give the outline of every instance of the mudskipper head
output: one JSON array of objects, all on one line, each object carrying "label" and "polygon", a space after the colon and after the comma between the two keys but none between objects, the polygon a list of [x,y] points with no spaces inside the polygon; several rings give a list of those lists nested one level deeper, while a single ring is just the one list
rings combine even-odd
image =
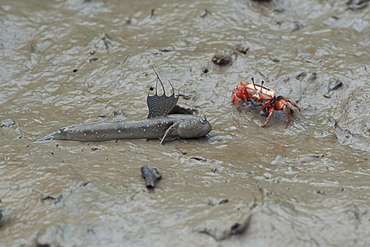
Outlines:
[{"label": "mudskipper head", "polygon": [[212,130],[212,126],[211,125],[207,120],[205,115],[195,116],[187,115],[190,116],[186,119],[183,119],[179,124],[179,128],[178,126],[177,130],[178,133],[181,138],[196,138],[205,136]]},{"label": "mudskipper head", "polygon": [[211,124],[207,121],[206,116],[203,114],[199,116],[199,122],[203,125],[199,125],[202,127],[199,127],[199,136],[204,136],[208,134],[212,129],[212,128]]}]

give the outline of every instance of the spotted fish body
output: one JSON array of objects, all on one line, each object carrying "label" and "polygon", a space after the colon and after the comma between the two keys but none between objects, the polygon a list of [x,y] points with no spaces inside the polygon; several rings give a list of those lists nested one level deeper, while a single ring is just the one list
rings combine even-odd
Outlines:
[{"label": "spotted fish body", "polygon": [[205,118],[204,116],[198,116],[179,114],[174,114],[163,117],[159,117],[138,121],[129,120],[117,121],[108,121],[75,125],[62,128],[55,132],[37,141],[54,140],[64,140],[92,142],[126,139],[162,139],[168,130],[166,137],[195,138],[205,136],[210,132],[212,128],[209,122]]},{"label": "spotted fish body", "polygon": [[159,78],[158,74],[156,73],[164,92],[161,96],[157,96],[157,86],[155,95],[146,97],[149,110],[148,119],[137,121],[132,120],[114,121],[109,121],[81,124],[62,128],[55,132],[37,141],[54,140],[65,140],[91,142],[125,139],[154,139],[158,138],[162,139],[160,144],[168,137],[193,138],[202,137],[208,134],[212,129],[211,125],[206,119],[204,115],[200,116],[196,116],[183,114],[173,114],[167,115],[174,107],[178,100],[174,92],[170,96],[166,96],[163,85]]}]

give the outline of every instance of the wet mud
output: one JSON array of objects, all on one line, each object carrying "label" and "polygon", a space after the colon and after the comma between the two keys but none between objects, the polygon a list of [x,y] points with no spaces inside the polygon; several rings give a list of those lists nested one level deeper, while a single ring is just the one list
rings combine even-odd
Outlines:
[{"label": "wet mud", "polygon": [[[177,3],[168,0],[106,1],[95,0],[23,1],[2,0],[0,4],[0,119],[1,123],[0,134],[0,246],[164,246],[169,243],[179,246],[368,246],[370,242],[370,161],[370,111],[368,105],[370,97],[369,61],[370,39],[369,33],[370,9],[367,1],[299,1],[293,0],[251,1],[247,0],[183,1]],[[38,143],[34,141],[64,126],[102,121],[139,120],[147,117],[146,97],[149,89],[157,81],[152,66],[157,70],[163,81],[170,81],[180,96],[179,104],[206,115],[213,128],[206,138],[190,140],[174,140],[161,147],[158,140],[125,140],[96,143],[58,141]],[[259,115],[258,107],[243,105],[239,111],[231,103],[231,91],[241,81],[248,81],[253,77],[300,106],[287,128],[283,112],[276,112],[267,127],[260,128],[267,117]],[[148,189],[140,171],[142,166],[157,167],[163,177],[153,189]],[[326,97],[331,81],[339,81],[343,83]]]}]

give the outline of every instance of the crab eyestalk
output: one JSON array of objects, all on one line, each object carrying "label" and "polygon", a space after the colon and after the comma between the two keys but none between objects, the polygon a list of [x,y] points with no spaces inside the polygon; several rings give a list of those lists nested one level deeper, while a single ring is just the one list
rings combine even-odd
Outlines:
[{"label": "crab eyestalk", "polygon": [[254,78],[252,76],[251,80],[253,84],[255,90],[257,90],[256,86],[255,85]]},{"label": "crab eyestalk", "polygon": [[260,93],[262,93],[262,89],[263,87],[264,81],[261,82]]}]

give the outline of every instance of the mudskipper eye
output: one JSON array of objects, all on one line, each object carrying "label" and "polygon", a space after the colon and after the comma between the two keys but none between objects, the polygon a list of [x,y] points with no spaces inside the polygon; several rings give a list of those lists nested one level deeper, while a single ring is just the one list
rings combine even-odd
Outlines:
[{"label": "mudskipper eye", "polygon": [[201,115],[200,118],[200,122],[204,124],[205,123],[207,122],[206,116],[205,115]]}]

